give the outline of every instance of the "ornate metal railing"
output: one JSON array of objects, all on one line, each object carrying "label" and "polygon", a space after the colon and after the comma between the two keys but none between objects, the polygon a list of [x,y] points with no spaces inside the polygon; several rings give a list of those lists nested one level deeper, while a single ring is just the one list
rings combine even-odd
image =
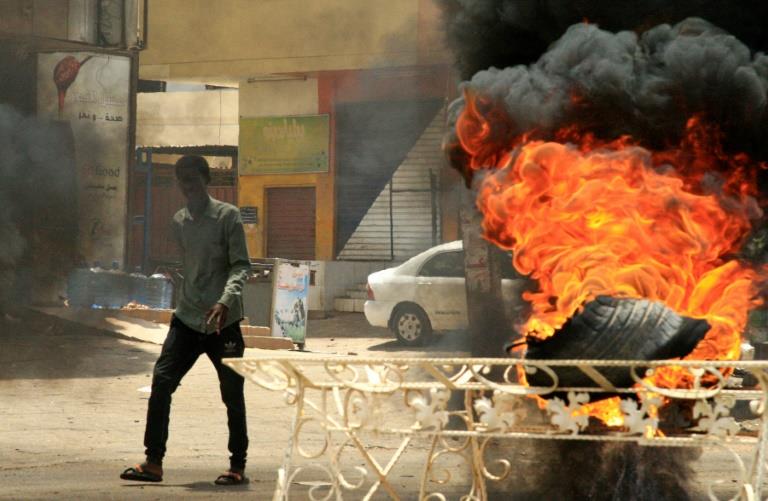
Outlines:
[{"label": "ornate metal railing", "polygon": [[[733,496],[742,499],[759,499],[767,469],[768,421],[765,410],[768,390],[768,362],[671,362],[568,360],[548,361],[472,358],[365,358],[274,352],[244,359],[225,359],[225,363],[250,381],[266,389],[283,392],[288,404],[296,407],[283,465],[279,468],[275,499],[289,499],[292,487],[308,470],[318,471],[323,480],[306,483],[308,499],[367,499],[381,490],[394,499],[414,499],[415,491],[401,492],[402,487],[389,476],[408,448],[425,455],[418,485],[418,500],[447,499],[446,492],[462,488],[464,500],[487,500],[488,482],[500,482],[514,473],[514,466],[508,459],[490,459],[488,452],[501,439],[537,439],[633,442],[642,446],[721,447],[730,452],[739,475]],[[608,426],[588,418],[586,407],[607,397],[618,398],[621,426]],[[688,389],[662,388],[650,382],[654,373],[672,365],[688,373]],[[575,367],[595,383],[592,387],[560,387],[558,372]],[[386,462],[372,454],[368,438],[388,439],[392,455]],[[626,369],[635,383],[628,387],[615,387],[605,372]],[[519,383],[518,370],[538,375],[539,386],[529,387]],[[343,461],[349,450],[360,454],[353,468]],[[466,466],[454,470],[443,464],[448,455]],[[675,422],[666,422],[664,409],[679,408]],[[738,366],[740,375],[753,381],[747,388],[742,379],[728,375]],[[713,499],[718,480],[714,478],[708,495]],[[731,413],[736,407],[742,410],[738,418]],[[539,406],[532,404],[531,396],[539,397]],[[550,384],[540,384],[544,373]],[[427,446],[414,447],[416,439]],[[313,426],[318,433],[304,433]]]}]

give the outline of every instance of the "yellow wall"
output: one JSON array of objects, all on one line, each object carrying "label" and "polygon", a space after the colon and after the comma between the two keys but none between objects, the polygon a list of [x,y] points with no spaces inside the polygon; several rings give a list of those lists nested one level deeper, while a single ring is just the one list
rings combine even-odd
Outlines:
[{"label": "yellow wall", "polygon": [[[266,254],[266,223],[269,217],[265,202],[266,188],[300,186],[314,186],[316,191],[315,256],[317,260],[333,260],[335,202],[333,168],[332,164],[328,173],[241,175],[238,179],[238,202],[240,206],[258,207],[259,221],[256,225],[246,225],[246,232],[250,256],[263,258]],[[317,79],[309,79],[262,81],[253,82],[243,81],[239,82],[240,116],[248,118],[266,116],[313,115],[319,113]]]},{"label": "yellow wall", "polygon": [[267,188],[296,186],[314,186],[316,190],[315,260],[333,260],[334,226],[334,211],[326,208],[334,208],[334,190],[332,173],[315,174],[268,175],[260,176],[239,176],[239,182],[238,205],[243,206],[254,206],[259,208],[259,222],[255,225],[246,225],[246,234],[249,250],[249,255],[253,257],[262,257],[266,255],[266,222],[270,216],[266,210],[265,196]]},{"label": "yellow wall", "polygon": [[216,0],[150,0],[147,48],[141,54],[140,78],[232,84],[246,78],[267,74],[443,63],[451,60],[448,52],[443,46],[439,30],[440,18],[431,0]]}]

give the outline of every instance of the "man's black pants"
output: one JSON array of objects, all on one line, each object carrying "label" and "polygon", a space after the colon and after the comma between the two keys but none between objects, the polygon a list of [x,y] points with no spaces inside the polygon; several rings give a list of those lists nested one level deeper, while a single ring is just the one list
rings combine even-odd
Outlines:
[{"label": "man's black pants", "polygon": [[148,459],[153,462],[161,463],[166,451],[171,400],[171,396],[178,386],[181,380],[202,353],[206,353],[216,369],[220,385],[221,397],[227,409],[229,436],[228,448],[231,454],[230,463],[232,468],[244,469],[248,444],[244,392],[244,378],[221,363],[222,358],[243,357],[244,345],[239,322],[230,325],[223,329],[220,335],[201,333],[191,329],[174,316],[160,355],[154,367],[151,392],[148,408],[144,443]]}]

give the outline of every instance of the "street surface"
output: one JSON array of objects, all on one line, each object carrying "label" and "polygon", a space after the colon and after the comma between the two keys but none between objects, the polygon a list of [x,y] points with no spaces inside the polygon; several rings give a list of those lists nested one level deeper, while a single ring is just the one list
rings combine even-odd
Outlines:
[{"label": "street surface", "polygon": [[[250,443],[247,473],[252,483],[241,487],[217,487],[212,482],[228,465],[226,417],[213,367],[204,355],[194,366],[174,396],[164,482],[157,484],[132,483],[118,479],[120,471],[142,460],[144,420],[153,363],[161,350],[158,344],[123,339],[94,328],[23,310],[0,316],[0,500],[32,500],[216,499],[247,496],[256,500],[271,499],[287,439],[293,408],[286,405],[280,395],[246,383]],[[324,320],[311,320],[306,349],[316,352],[368,356],[447,356],[466,355],[467,343],[460,331],[437,337],[429,348],[401,348],[387,330],[370,327],[361,314],[340,314]],[[521,473],[500,499],[543,499],[526,472],[542,468],[544,458],[557,458],[557,451],[539,441],[535,443],[517,442],[509,457]],[[694,464],[700,481],[733,474],[733,462],[722,453],[708,456]],[[423,464],[406,457],[394,480],[414,493]],[[553,465],[554,478],[563,473]]]},{"label": "street surface", "polygon": [[[246,383],[250,445],[247,472],[252,482],[246,487],[219,487],[211,483],[228,465],[226,414],[220,399],[217,377],[209,360],[203,355],[184,379],[174,396],[164,478],[161,484],[130,483],[119,479],[121,470],[143,460],[142,436],[152,368],[160,350],[160,345],[117,338],[100,331],[50,317],[22,312],[0,320],[0,499],[219,499],[226,496],[242,496],[245,489],[253,499],[270,499],[288,435],[293,409],[285,405],[281,396]],[[400,348],[388,330],[370,327],[361,314],[340,314],[334,318],[311,320],[306,349],[326,353],[392,356],[412,356],[424,352]],[[461,336],[445,336],[429,349],[434,354],[456,353]]]}]

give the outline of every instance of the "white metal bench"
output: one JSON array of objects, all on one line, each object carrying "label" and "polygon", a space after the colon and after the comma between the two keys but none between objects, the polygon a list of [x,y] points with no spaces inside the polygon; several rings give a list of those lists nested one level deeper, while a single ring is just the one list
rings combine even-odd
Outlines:
[{"label": "white metal bench", "polygon": [[[768,392],[768,362],[674,362],[690,371],[696,380],[692,389],[667,389],[651,386],[643,379],[648,371],[672,364],[668,362],[569,360],[547,362],[473,358],[379,358],[324,356],[293,352],[267,352],[253,357],[225,360],[226,364],[258,386],[283,393],[295,412],[283,464],[279,469],[274,499],[289,499],[292,486],[307,470],[318,472],[325,480],[309,484],[308,499],[368,499],[382,491],[394,499],[414,499],[416,491],[406,491],[392,479],[392,471],[406,453],[419,455],[418,499],[444,499],[457,488],[464,489],[463,499],[487,500],[489,482],[500,482],[514,471],[510,461],[488,458],[489,444],[510,439],[580,440],[633,442],[641,446],[722,447],[731,452],[740,477],[732,494],[742,499],[760,499],[767,466],[768,424],[765,409]],[[602,392],[622,397],[623,427],[592,426],[579,411],[588,401],[598,399]],[[696,418],[692,426],[663,435],[653,408],[663,400],[684,402]],[[597,384],[593,388],[559,388],[556,369],[566,367],[577,367]],[[736,387],[717,370],[738,366],[756,377],[760,385],[753,390]],[[599,372],[605,367],[627,367],[636,385],[617,389]],[[550,386],[527,387],[517,383],[516,364],[528,371],[543,371],[551,381]],[[537,422],[524,417],[532,393],[548,398]],[[738,401],[748,401],[754,414],[751,419],[737,420],[729,414]],[[389,440],[388,450],[395,451],[388,459],[375,456],[371,437]],[[439,464],[449,455],[465,466],[461,471]],[[311,426],[322,432],[308,443],[302,432]],[[350,450],[359,455],[348,458]],[[741,459],[748,450],[748,461]]]}]

